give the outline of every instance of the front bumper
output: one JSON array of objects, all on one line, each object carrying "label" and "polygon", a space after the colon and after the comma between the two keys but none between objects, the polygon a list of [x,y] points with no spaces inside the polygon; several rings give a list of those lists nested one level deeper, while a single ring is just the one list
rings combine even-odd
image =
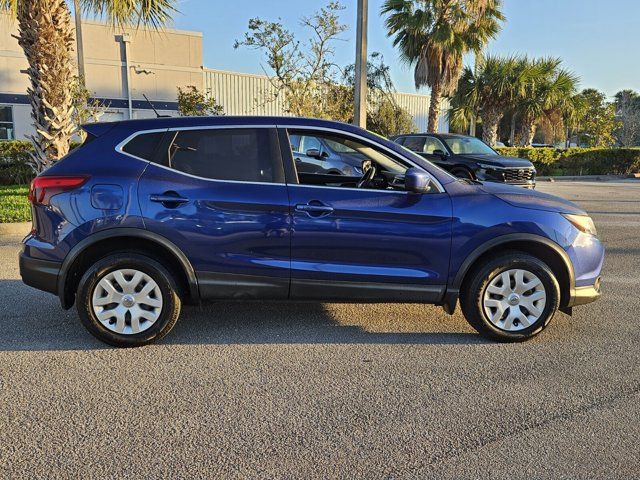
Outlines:
[{"label": "front bumper", "polygon": [[601,277],[598,277],[593,285],[578,287],[573,288],[570,297],[568,307],[583,305],[594,302],[600,298],[601,294]]},{"label": "front bumper", "polygon": [[19,257],[19,264],[20,274],[24,283],[32,287],[54,294],[58,295],[58,277],[61,267],[61,263],[53,261],[44,260],[31,258],[22,252]]}]

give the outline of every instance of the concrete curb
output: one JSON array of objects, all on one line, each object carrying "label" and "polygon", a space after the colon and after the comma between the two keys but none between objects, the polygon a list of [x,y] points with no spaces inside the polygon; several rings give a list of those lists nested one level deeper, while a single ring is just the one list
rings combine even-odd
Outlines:
[{"label": "concrete curb", "polygon": [[32,222],[21,222],[19,223],[0,223],[0,236],[5,235],[27,235],[32,227]]},{"label": "concrete curb", "polygon": [[582,176],[541,176],[537,177],[536,181],[561,182],[577,182],[581,181],[590,182],[604,182],[627,181],[640,181],[640,178],[630,175],[584,175]]}]

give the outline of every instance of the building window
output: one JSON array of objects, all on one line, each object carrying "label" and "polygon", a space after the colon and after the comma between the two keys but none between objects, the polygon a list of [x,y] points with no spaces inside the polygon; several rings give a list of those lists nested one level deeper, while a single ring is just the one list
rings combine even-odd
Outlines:
[{"label": "building window", "polygon": [[0,106],[0,140],[12,140],[15,138],[14,133],[13,117],[12,106]]}]

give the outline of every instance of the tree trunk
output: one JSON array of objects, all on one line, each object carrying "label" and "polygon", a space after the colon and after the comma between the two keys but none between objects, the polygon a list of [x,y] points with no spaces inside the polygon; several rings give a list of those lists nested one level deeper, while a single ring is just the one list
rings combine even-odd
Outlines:
[{"label": "tree trunk", "polygon": [[515,146],[516,130],[516,114],[514,111],[511,116],[510,133],[509,142],[509,146],[511,147]]},{"label": "tree trunk", "polygon": [[430,103],[429,107],[428,122],[428,132],[433,133],[437,133],[438,129],[442,98],[442,85],[439,83],[435,83],[431,88]]},{"label": "tree trunk", "polygon": [[518,145],[525,147],[529,147],[532,145],[533,141],[536,131],[536,126],[535,121],[531,120],[532,119],[523,118],[521,124],[521,128],[519,134]]},{"label": "tree trunk", "polygon": [[29,64],[27,71],[30,83],[27,89],[32,109],[32,117],[36,133],[30,137],[36,150],[32,156],[32,164],[35,171],[40,172],[68,153],[70,141],[74,131],[74,126],[72,118],[73,106],[70,86],[73,78],[73,69],[71,54],[74,39],[69,8],[64,0],[31,0],[18,2],[18,43],[22,48]]},{"label": "tree trunk", "polygon": [[483,131],[482,138],[484,142],[491,146],[495,146],[497,141],[497,135],[499,124],[503,116],[502,110],[486,110],[481,113]]}]

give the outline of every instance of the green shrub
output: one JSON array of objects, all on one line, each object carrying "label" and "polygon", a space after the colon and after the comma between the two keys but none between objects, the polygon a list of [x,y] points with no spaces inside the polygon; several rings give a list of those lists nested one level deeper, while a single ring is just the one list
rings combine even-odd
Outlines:
[{"label": "green shrub", "polygon": [[31,220],[31,212],[27,197],[29,187],[25,185],[15,185],[11,186],[4,186],[0,187],[0,223],[22,222]]},{"label": "green shrub", "polygon": [[30,153],[33,149],[31,142],[16,140],[14,141],[4,141],[0,142],[0,185],[24,184],[29,183],[35,175],[32,169],[28,163]]},{"label": "green shrub", "polygon": [[628,148],[570,148],[566,149],[546,148],[499,147],[495,149],[502,155],[528,159],[535,165],[539,175],[603,175],[607,174],[624,175],[640,172],[640,149]]}]

